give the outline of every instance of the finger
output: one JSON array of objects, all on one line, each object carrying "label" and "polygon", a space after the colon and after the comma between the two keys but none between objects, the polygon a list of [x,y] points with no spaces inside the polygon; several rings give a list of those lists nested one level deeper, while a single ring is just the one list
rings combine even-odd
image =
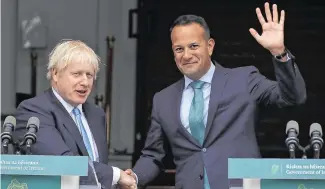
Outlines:
[{"label": "finger", "polygon": [[256,14],[259,21],[262,26],[265,22],[265,20],[262,14],[260,9],[258,8],[256,8]]},{"label": "finger", "polygon": [[264,5],[266,17],[268,22],[272,22],[272,17],[269,5],[269,3],[265,3],[265,5]]},{"label": "finger", "polygon": [[131,175],[132,174],[132,170],[130,169],[128,169],[124,171],[126,174]]},{"label": "finger", "polygon": [[283,9],[281,12],[280,20],[279,24],[282,25],[284,25],[285,17],[285,12]]},{"label": "finger", "polygon": [[251,28],[250,27],[249,31],[254,38],[259,42],[260,40],[260,36],[255,29]]},{"label": "finger", "polygon": [[274,3],[272,8],[273,14],[273,22],[278,23],[278,14],[277,5],[275,4]]},{"label": "finger", "polygon": [[132,176],[128,175],[127,177],[128,177],[127,179],[128,183],[132,184],[130,185],[136,184],[136,182],[134,178]]},{"label": "finger", "polygon": [[126,186],[130,187],[135,185],[136,184],[134,180],[132,179],[133,180],[129,179],[127,179],[123,182],[125,183],[121,183],[124,184]]}]

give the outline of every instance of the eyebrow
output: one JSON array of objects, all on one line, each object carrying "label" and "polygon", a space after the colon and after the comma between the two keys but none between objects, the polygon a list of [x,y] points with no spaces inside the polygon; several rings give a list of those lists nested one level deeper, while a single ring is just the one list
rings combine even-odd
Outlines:
[{"label": "eyebrow", "polygon": [[[189,46],[192,45],[198,45],[200,43],[196,42],[193,42],[188,44]],[[184,47],[181,45],[175,45],[173,46],[174,48],[179,47]]]},{"label": "eyebrow", "polygon": [[198,42],[193,42],[191,43],[189,44],[191,45],[198,44]]}]

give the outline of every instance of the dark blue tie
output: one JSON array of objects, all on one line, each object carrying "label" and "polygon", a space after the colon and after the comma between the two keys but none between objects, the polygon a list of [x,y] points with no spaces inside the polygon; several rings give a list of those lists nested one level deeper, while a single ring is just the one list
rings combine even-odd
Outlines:
[{"label": "dark blue tie", "polygon": [[73,111],[73,113],[75,117],[77,125],[82,135],[83,141],[86,147],[88,153],[90,157],[93,161],[95,161],[93,153],[91,146],[90,140],[85,129],[81,119],[81,113],[79,109],[78,108],[74,108]]},{"label": "dark blue tie", "polygon": [[[203,143],[205,132],[204,115],[203,117],[204,107],[204,101],[202,88],[205,82],[199,80],[191,83],[190,85],[193,89],[194,91],[194,95],[190,109],[189,118],[189,125],[191,132],[192,136],[202,145]],[[204,189],[210,189],[210,187],[205,167],[204,169]]]}]

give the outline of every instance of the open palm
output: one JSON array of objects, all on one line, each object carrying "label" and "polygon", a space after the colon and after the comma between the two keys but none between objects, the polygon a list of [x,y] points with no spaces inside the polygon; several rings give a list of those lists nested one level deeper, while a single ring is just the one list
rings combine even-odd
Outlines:
[{"label": "open palm", "polygon": [[259,21],[262,27],[263,32],[260,36],[255,29],[251,28],[249,30],[251,34],[256,40],[257,42],[265,48],[269,50],[272,54],[277,54],[283,52],[284,48],[284,23],[285,13],[282,9],[279,21],[278,16],[277,6],[275,3],[272,8],[273,12],[273,17],[270,10],[269,3],[265,3],[265,8],[266,22],[259,8],[256,9],[256,13]]}]

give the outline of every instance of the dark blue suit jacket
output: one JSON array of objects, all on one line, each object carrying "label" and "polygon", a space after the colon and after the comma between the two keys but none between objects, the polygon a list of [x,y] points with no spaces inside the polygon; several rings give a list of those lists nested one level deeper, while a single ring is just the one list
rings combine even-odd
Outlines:
[{"label": "dark blue suit jacket", "polygon": [[279,62],[273,59],[277,81],[272,81],[261,75],[255,67],[251,66],[231,69],[225,68],[216,63],[216,68],[212,81],[207,123],[204,143],[202,147],[183,126],[180,119],[180,107],[182,94],[184,87],[184,78],[161,91],[155,94],[153,101],[152,120],[143,151],[141,156],[134,168],[134,172],[137,174],[140,185],[145,185],[156,177],[163,168],[162,159],[165,155],[163,144],[163,140],[168,140],[172,150],[176,167],[176,181],[175,185],[177,189],[203,189],[203,168],[206,167],[211,189],[229,189],[229,184],[234,185],[241,184],[228,180],[228,158],[259,158],[260,154],[256,139],[254,128],[257,117],[257,106],[261,103],[265,105],[274,105],[281,107],[304,103],[306,99],[306,90],[304,81],[294,61],[294,57],[290,54],[291,60],[285,63]]},{"label": "dark blue suit jacket", "polygon": [[[13,134],[20,140],[22,140],[25,133],[28,119],[33,116],[39,118],[40,122],[40,127],[37,136],[37,141],[32,148],[32,153],[39,155],[58,155],[81,156],[88,156],[88,154],[81,135],[75,123],[67,111],[53,93],[52,89],[49,89],[42,94],[30,99],[24,101],[18,106],[16,114],[17,123],[16,132]],[[106,189],[111,188],[113,173],[112,167],[107,165],[108,161],[108,149],[106,137],[106,123],[105,114],[103,110],[93,104],[87,102],[83,104],[83,110],[97,146],[99,157],[99,162],[94,162],[94,165],[99,181]],[[87,183],[95,183],[94,177],[92,175],[91,169],[89,166],[89,177],[80,178]]]}]

